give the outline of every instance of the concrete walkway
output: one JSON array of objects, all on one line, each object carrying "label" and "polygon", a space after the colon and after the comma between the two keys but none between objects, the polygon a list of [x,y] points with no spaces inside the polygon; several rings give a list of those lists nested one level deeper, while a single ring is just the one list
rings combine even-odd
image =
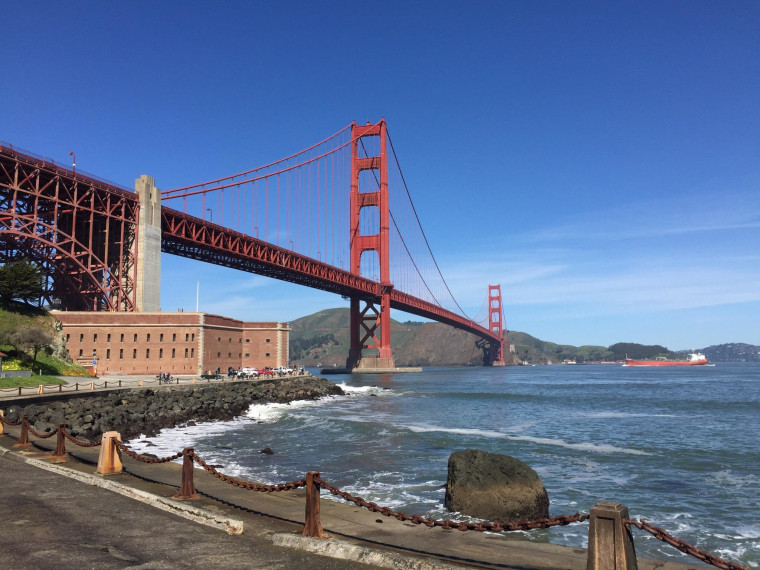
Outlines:
[{"label": "concrete walkway", "polygon": [[[34,398],[65,397],[84,395],[90,393],[132,389],[162,389],[177,385],[182,386],[232,383],[245,382],[256,382],[267,379],[294,379],[313,376],[309,373],[292,375],[229,380],[227,376],[212,380],[204,379],[197,375],[184,375],[172,376],[171,383],[159,382],[155,375],[110,375],[96,378],[76,377],[60,377],[64,382],[63,384],[41,385],[35,385],[7,388],[0,388],[0,401],[28,400],[32,402]],[[33,376],[30,383],[33,384]]]},{"label": "concrete walkway", "polygon": [[[199,469],[194,470],[195,485],[201,496],[194,501],[177,501],[170,499],[181,483],[181,466],[175,463],[147,464],[123,456],[124,473],[104,477],[94,474],[99,448],[83,448],[67,443],[70,458],[64,465],[50,465],[49,452],[21,453],[12,450],[20,428],[6,428],[7,435],[0,436],[0,474],[3,490],[0,506],[5,514],[4,529],[12,529],[11,535],[0,533],[0,545],[20,566],[53,567],[54,560],[64,567],[114,567],[139,566],[157,568],[224,564],[228,567],[342,568],[370,562],[370,566],[419,569],[470,566],[493,568],[586,568],[586,550],[521,540],[514,535],[499,535],[430,528],[388,518],[350,504],[321,500],[321,522],[330,539],[306,539],[300,536],[304,518],[305,496],[303,489],[274,493],[251,492],[229,485]],[[639,559],[639,569],[683,570],[700,564],[684,565]],[[36,441],[37,450],[55,448],[55,438]],[[230,536],[225,532],[240,526],[244,527],[241,536]],[[55,547],[58,540],[65,541],[67,548]],[[137,499],[131,501],[108,490]]]}]

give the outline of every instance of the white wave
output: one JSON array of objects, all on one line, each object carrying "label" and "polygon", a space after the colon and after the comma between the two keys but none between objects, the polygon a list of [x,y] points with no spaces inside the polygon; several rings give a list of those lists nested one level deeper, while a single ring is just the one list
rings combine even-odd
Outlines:
[{"label": "white wave", "polygon": [[[430,502],[430,497],[424,495],[439,492],[441,483],[440,481],[412,485],[405,482],[405,478],[401,473],[393,472],[379,472],[372,475],[370,480],[360,481],[340,486],[342,489],[352,494],[391,508],[402,508],[410,504],[424,504]],[[341,502],[344,500],[327,494],[326,498]]]},{"label": "white wave", "polygon": [[252,404],[245,414],[248,418],[262,422],[273,422],[279,420],[289,413],[295,410],[312,407],[325,403],[327,398],[316,400],[300,400],[284,403]]},{"label": "white wave", "polygon": [[637,413],[615,412],[610,411],[608,412],[603,411],[599,412],[580,413],[576,415],[580,417],[584,417],[592,419],[612,419],[629,418],[652,417],[662,417],[673,418],[678,416],[674,414],[659,414]]},{"label": "white wave", "polygon": [[344,392],[351,394],[365,394],[378,393],[391,394],[393,391],[389,389],[385,389],[375,386],[351,386],[345,383],[337,384]]},{"label": "white wave", "polygon": [[180,451],[186,447],[191,447],[200,437],[219,435],[238,428],[250,420],[243,418],[237,418],[229,421],[204,422],[191,426],[184,426],[172,428],[163,428],[155,437],[148,437],[143,434],[128,443],[128,447],[138,453],[149,453],[159,456],[171,455]]},{"label": "white wave", "polygon": [[753,474],[739,475],[730,470],[725,470],[717,471],[707,478],[707,480],[724,488],[733,488],[738,490],[747,487],[753,488],[758,486],[760,482],[759,477]]},{"label": "white wave", "polygon": [[556,446],[574,450],[587,451],[598,453],[622,453],[634,455],[651,455],[648,453],[637,449],[616,447],[610,444],[598,444],[586,442],[582,443],[571,443],[560,439],[546,438],[523,435],[511,435],[497,431],[471,428],[445,428],[437,426],[424,425],[418,425],[402,426],[416,433],[436,432],[479,436],[493,438],[501,438],[513,441],[525,441],[539,444]]},{"label": "white wave", "polygon": [[529,436],[511,436],[507,435],[506,438],[515,441],[527,441],[540,444],[557,446],[575,450],[596,452],[597,453],[621,453],[635,455],[651,455],[648,453],[637,449],[616,447],[610,444],[596,444],[587,442],[581,443],[570,443],[560,439],[544,438]]},{"label": "white wave", "polygon": [[507,436],[504,433],[490,430],[484,430],[473,428],[445,428],[436,426],[422,425],[411,425],[407,426],[399,426],[401,427],[405,427],[411,431],[417,433],[422,433],[439,432],[463,435],[472,435],[496,438],[503,438]]},{"label": "white wave", "polygon": [[738,526],[735,530],[737,534],[729,538],[735,539],[760,539],[760,526]]}]

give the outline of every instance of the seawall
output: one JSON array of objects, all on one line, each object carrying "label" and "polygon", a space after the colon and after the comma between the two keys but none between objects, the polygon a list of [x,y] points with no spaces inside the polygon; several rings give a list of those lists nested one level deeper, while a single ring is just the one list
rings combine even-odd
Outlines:
[{"label": "seawall", "polygon": [[115,390],[109,393],[96,392],[68,393],[65,398],[54,397],[34,398],[34,402],[15,401],[0,402],[8,421],[14,422],[26,416],[33,428],[39,432],[49,433],[64,423],[72,436],[98,441],[104,431],[118,431],[125,441],[143,434],[153,436],[162,429],[175,427],[191,421],[227,421],[244,413],[251,404],[282,403],[298,400],[314,400],[325,396],[343,394],[341,388],[323,378],[308,376],[304,377],[205,385],[180,385],[154,389],[150,388],[122,390]]}]

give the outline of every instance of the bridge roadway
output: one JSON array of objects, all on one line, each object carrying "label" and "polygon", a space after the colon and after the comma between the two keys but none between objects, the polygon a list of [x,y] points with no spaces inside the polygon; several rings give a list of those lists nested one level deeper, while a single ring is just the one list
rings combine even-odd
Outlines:
[{"label": "bridge roadway", "polygon": [[390,284],[383,284],[278,246],[166,207],[162,207],[162,251],[181,256],[258,274],[346,296],[356,296],[371,301],[378,301],[385,289],[390,288],[391,308],[435,320],[465,330],[491,342],[501,343],[501,339],[475,322],[435,304],[397,290]]}]

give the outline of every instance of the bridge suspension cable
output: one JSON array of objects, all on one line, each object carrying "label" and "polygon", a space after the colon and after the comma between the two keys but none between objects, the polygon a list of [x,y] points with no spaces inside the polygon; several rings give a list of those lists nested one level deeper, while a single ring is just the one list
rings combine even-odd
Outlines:
[{"label": "bridge suspension cable", "polygon": [[[351,243],[355,237],[350,233],[349,209],[351,124],[323,140],[287,157],[245,171],[204,182],[163,191],[162,200],[169,202],[182,200],[181,210],[185,213],[330,264],[345,270],[349,269]],[[390,237],[390,264],[391,280],[395,289],[469,318],[453,294],[442,272],[423,227],[390,135],[387,136],[393,160],[388,161]],[[380,219],[377,208],[362,208],[359,225],[354,230],[363,235],[373,235],[379,232]],[[376,251],[366,251],[361,257],[360,274],[375,281],[380,281],[380,263]],[[367,158],[380,155],[379,137],[360,138],[360,152]],[[360,188],[380,185],[376,168],[360,172]],[[346,244],[345,235],[351,236]]]},{"label": "bridge suspension cable", "polygon": [[[412,216],[407,216],[411,223],[403,226],[406,229],[410,229],[413,224],[419,229],[421,240],[424,244],[424,251],[428,254],[437,275],[449,299],[451,299],[461,315],[469,318],[454,296],[447,282],[442,273],[439,265],[430,245],[429,241],[420,220],[419,215],[415,206],[398,157],[393,144],[390,132],[388,132],[388,140],[395,164],[395,170],[399,178],[400,186],[403,186]],[[441,292],[437,295],[433,294],[412,256],[400,229],[394,218],[392,218],[402,243],[423,283],[432,296],[435,303],[442,307],[444,305],[437,299],[441,296]],[[390,210],[393,217],[393,203]]]}]

